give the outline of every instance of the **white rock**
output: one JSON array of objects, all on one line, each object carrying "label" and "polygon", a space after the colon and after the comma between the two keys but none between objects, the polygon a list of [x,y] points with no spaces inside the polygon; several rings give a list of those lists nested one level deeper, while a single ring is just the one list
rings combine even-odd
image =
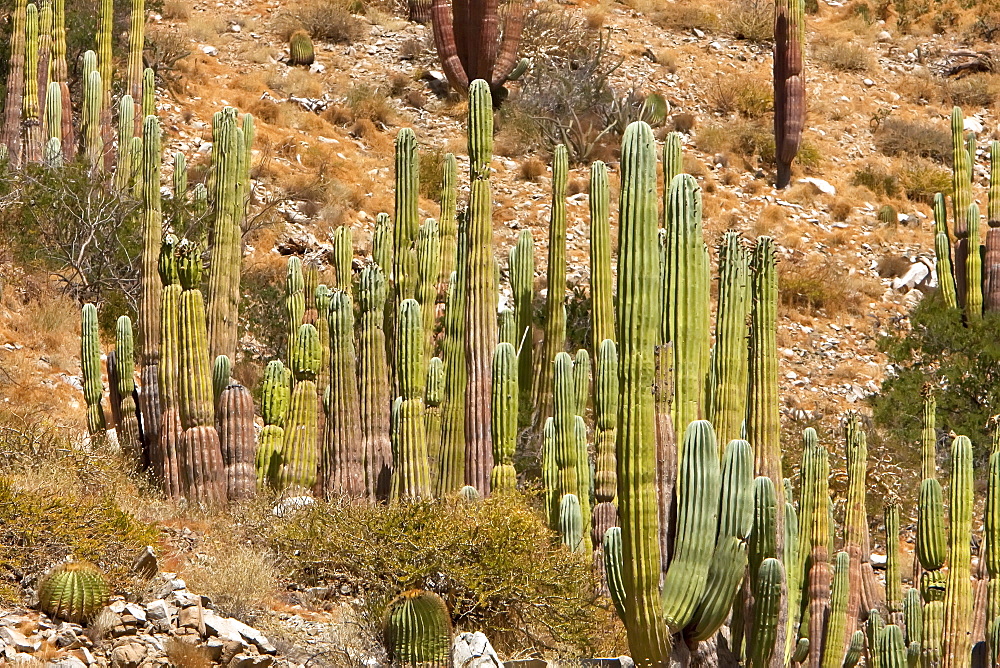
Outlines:
[{"label": "white rock", "polygon": [[19,652],[26,652],[31,653],[37,650],[41,644],[39,640],[30,640],[21,632],[9,627],[0,627],[0,640],[14,649]]},{"label": "white rock", "polygon": [[923,282],[930,274],[930,268],[922,262],[918,262],[913,264],[905,274],[893,280],[892,286],[894,290],[899,290],[910,289]]},{"label": "white rock", "polygon": [[831,195],[836,195],[836,188],[826,180],[813,177],[807,177],[799,180],[800,183],[807,183],[812,185],[821,193]]},{"label": "white rock", "polygon": [[326,67],[321,63],[315,61],[310,65],[309,70],[310,72],[316,74],[320,74],[325,72]]},{"label": "white rock", "polygon": [[965,117],[963,121],[963,129],[967,132],[981,133],[984,127],[982,122],[976,116],[971,116],[969,117]]},{"label": "white rock", "polygon": [[502,668],[503,664],[483,632],[470,633],[466,632],[459,635],[455,640],[453,645],[452,662],[453,668]]},{"label": "white rock", "polygon": [[887,31],[880,31],[876,37],[879,42],[889,42],[892,38],[891,34]]},{"label": "white rock", "polygon": [[310,506],[315,504],[315,499],[310,496],[299,496],[285,499],[278,503],[273,509],[273,513],[277,518],[285,517],[296,511]]},{"label": "white rock", "polygon": [[218,50],[215,46],[209,45],[201,45],[200,49],[204,54],[209,56],[213,56],[213,57],[218,55]]},{"label": "white rock", "polygon": [[876,84],[875,83],[872,79],[868,78],[863,79],[863,84],[867,87],[872,87]]}]

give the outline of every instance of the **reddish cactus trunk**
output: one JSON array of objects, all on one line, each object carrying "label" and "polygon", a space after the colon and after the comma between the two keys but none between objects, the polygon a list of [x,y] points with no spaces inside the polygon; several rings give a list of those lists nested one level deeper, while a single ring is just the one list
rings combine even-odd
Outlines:
[{"label": "reddish cactus trunk", "polygon": [[776,187],[783,188],[789,184],[791,176],[791,163],[798,152],[805,120],[805,88],[803,72],[804,25],[804,10],[802,0],[776,0],[775,14],[773,70],[774,90],[774,130],[776,149],[777,174]]},{"label": "reddish cactus trunk", "polygon": [[253,400],[248,389],[238,384],[231,384],[220,395],[218,411],[218,429],[225,473],[227,496],[229,500],[245,499],[254,496],[256,491],[254,412]]}]

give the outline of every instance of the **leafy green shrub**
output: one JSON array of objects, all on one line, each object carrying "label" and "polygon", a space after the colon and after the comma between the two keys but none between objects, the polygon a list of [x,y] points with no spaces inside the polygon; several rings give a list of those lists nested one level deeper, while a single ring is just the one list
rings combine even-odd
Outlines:
[{"label": "leafy green shrub", "polygon": [[852,185],[864,187],[876,195],[890,197],[894,197],[900,192],[900,186],[897,177],[878,164],[866,163],[853,174]]},{"label": "leafy green shrub", "polygon": [[927,204],[931,204],[936,193],[950,194],[952,190],[952,173],[948,169],[938,166],[928,160],[918,160],[907,161],[906,165],[901,171],[899,177],[900,184],[909,199]]},{"label": "leafy green shrub", "polygon": [[919,442],[921,426],[920,391],[926,382],[936,387],[937,425],[942,432],[952,431],[970,437],[975,444],[977,461],[984,462],[989,455],[991,438],[987,425],[1000,403],[1000,344],[995,335],[1000,323],[1000,313],[984,313],[982,321],[964,323],[960,310],[948,309],[936,292],[925,297],[910,315],[911,329],[885,335],[878,343],[893,369],[883,383],[880,392],[870,399],[876,423],[892,443],[892,449],[901,453],[913,450]]},{"label": "leafy green shrub", "polygon": [[361,587],[370,622],[377,623],[387,602],[402,590],[416,587],[435,591],[447,600],[457,627],[483,630],[502,653],[524,646],[547,647],[576,654],[614,651],[621,639],[621,627],[608,603],[594,594],[596,585],[590,559],[566,551],[523,495],[495,495],[480,503],[463,505],[455,500],[371,506],[347,502],[318,503],[287,518],[287,522],[273,528],[270,539],[274,552],[284,556],[297,583],[317,584],[347,577]]}]

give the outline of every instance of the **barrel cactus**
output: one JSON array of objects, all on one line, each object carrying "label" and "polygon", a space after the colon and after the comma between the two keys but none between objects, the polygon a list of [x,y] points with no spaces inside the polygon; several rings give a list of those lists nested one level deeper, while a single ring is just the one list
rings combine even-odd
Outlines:
[{"label": "barrel cactus", "polygon": [[289,65],[302,65],[307,66],[312,65],[315,59],[313,43],[309,33],[304,30],[297,30],[289,36]]},{"label": "barrel cactus", "polygon": [[384,623],[383,635],[386,648],[392,665],[427,668],[444,668],[448,663],[452,630],[450,614],[444,600],[436,594],[424,590],[414,589],[402,593],[389,604]]},{"label": "barrel cactus", "polygon": [[74,623],[82,624],[92,619],[106,603],[111,592],[107,578],[95,565],[87,562],[68,562],[58,566],[43,577],[38,586],[38,596],[40,609],[50,615]]}]

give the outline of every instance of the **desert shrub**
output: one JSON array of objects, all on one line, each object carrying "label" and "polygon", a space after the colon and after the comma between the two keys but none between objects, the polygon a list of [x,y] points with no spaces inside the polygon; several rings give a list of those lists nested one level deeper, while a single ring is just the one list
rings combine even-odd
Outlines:
[{"label": "desert shrub", "polygon": [[852,40],[834,39],[826,39],[818,42],[815,46],[813,53],[816,60],[828,68],[839,71],[863,72],[872,69],[875,63],[875,59],[868,47]]},{"label": "desert shrub", "polygon": [[594,594],[595,581],[590,560],[570,553],[562,548],[537,511],[519,494],[497,495],[474,505],[451,500],[373,506],[342,502],[320,503],[301,511],[274,528],[270,539],[275,552],[284,556],[297,582],[308,585],[348,579],[361,589],[370,622],[377,623],[387,602],[402,590],[415,587],[433,590],[446,599],[458,627],[483,630],[502,654],[524,645],[553,647],[576,652],[613,651],[621,627],[604,602]]},{"label": "desert shrub", "polygon": [[867,163],[855,171],[852,180],[853,185],[864,187],[876,195],[891,197],[896,196],[900,190],[900,185],[897,177],[881,166],[873,163]]},{"label": "desert shrub", "polygon": [[287,333],[286,318],[284,314],[285,270],[283,263],[263,262],[253,262],[245,265],[241,277],[241,288],[244,294],[240,309],[240,324],[241,340],[253,341],[253,348],[243,351],[250,357],[260,360],[268,360],[275,356],[282,357],[287,343]]},{"label": "desert shrub", "polygon": [[735,0],[727,5],[720,17],[720,22],[724,30],[739,39],[760,43],[773,39],[774,8],[772,3],[765,0]]},{"label": "desert shrub", "polygon": [[952,175],[951,171],[927,160],[908,160],[899,173],[899,183],[909,199],[928,204],[932,203],[934,195],[939,192],[949,194],[952,189]]},{"label": "desert shrub", "polygon": [[55,171],[38,165],[27,166],[7,181],[4,188],[10,201],[0,208],[0,237],[18,261],[33,268],[49,271],[64,291],[78,301],[90,301],[103,304],[101,312],[111,319],[101,321],[105,326],[120,314],[134,313],[138,290],[138,256],[141,251],[141,219],[133,215],[139,204],[126,195],[114,191],[101,179],[91,177],[89,167],[79,160]]},{"label": "desert shrub", "polygon": [[423,197],[435,201],[440,200],[444,158],[444,152],[436,148],[429,148],[421,151],[419,159],[419,173],[420,193]]},{"label": "desert shrub", "polygon": [[744,74],[737,74],[717,78],[707,86],[707,99],[713,110],[726,115],[736,113],[752,119],[761,117],[773,108],[773,89],[769,78]]},{"label": "desert shrub", "polygon": [[265,606],[269,598],[278,590],[279,578],[274,558],[266,552],[253,546],[225,544],[200,545],[198,552],[186,565],[182,573],[183,578],[193,590],[210,597],[217,607],[226,614],[251,623],[254,613]]},{"label": "desert shrub", "polygon": [[888,156],[899,156],[903,155],[928,158],[943,164],[950,164],[952,149],[950,131],[942,127],[921,122],[905,120],[889,116],[879,123],[874,135],[875,144],[879,151]]},{"label": "desert shrub", "polygon": [[874,286],[868,287],[861,277],[850,273],[847,269],[839,266],[832,257],[813,254],[779,263],[779,296],[782,305],[788,308],[820,313],[830,316],[846,311],[857,315],[866,301],[868,290],[874,290]]},{"label": "desert shrub", "polygon": [[522,180],[527,181],[535,181],[546,172],[546,164],[536,156],[531,156],[520,163],[519,170],[519,175]]},{"label": "desert shrub", "polygon": [[363,84],[355,84],[346,92],[346,102],[354,121],[366,119],[384,128],[392,123],[395,118],[395,109],[390,101],[387,91],[380,87]]},{"label": "desert shrub", "polygon": [[738,118],[708,126],[698,132],[695,137],[695,144],[698,149],[707,153],[732,153],[748,160],[758,157],[763,163],[772,164],[775,158],[775,148],[773,130],[769,124],[760,119],[747,119]]},{"label": "desert shrub", "polygon": [[996,105],[1000,95],[1000,75],[987,73],[976,73],[958,79],[948,80],[945,87],[946,93],[952,105],[967,108],[990,108]]},{"label": "desert shrub", "polygon": [[315,39],[326,41],[350,44],[360,39],[363,33],[363,25],[360,19],[352,14],[350,4],[345,0],[303,0],[284,11],[278,18],[278,25],[285,38],[296,29],[303,29]]},{"label": "desert shrub", "polygon": [[[120,587],[126,583],[132,561],[142,548],[157,541],[159,531],[122,510],[108,492],[108,480],[124,481],[124,462],[114,457],[82,450],[69,440],[68,430],[59,429],[41,418],[17,415],[0,411],[0,564],[0,597],[11,597],[24,582],[32,582],[53,565],[68,556],[95,563],[110,576],[114,585]],[[48,483],[30,487],[20,482],[48,478]]]},{"label": "desert shrub", "polygon": [[696,29],[705,31],[717,28],[719,24],[719,17],[708,8],[700,3],[692,2],[678,2],[671,5],[669,9],[658,11],[652,14],[651,19],[658,27],[677,31],[684,30],[689,31]]},{"label": "desert shrub", "polygon": [[[975,455],[977,462],[984,462],[989,455],[992,438],[990,421],[1000,405],[1000,343],[994,335],[1000,323],[1000,313],[984,313],[981,321],[965,322],[960,310],[947,308],[936,291],[925,297],[910,314],[910,329],[891,327],[878,345],[887,356],[891,371],[883,382],[880,392],[870,399],[876,423],[899,451],[911,449],[919,442],[921,426],[920,391],[926,382],[935,387],[939,433],[942,437],[950,430],[969,437],[976,444]],[[978,466],[980,479],[986,473]]]}]

